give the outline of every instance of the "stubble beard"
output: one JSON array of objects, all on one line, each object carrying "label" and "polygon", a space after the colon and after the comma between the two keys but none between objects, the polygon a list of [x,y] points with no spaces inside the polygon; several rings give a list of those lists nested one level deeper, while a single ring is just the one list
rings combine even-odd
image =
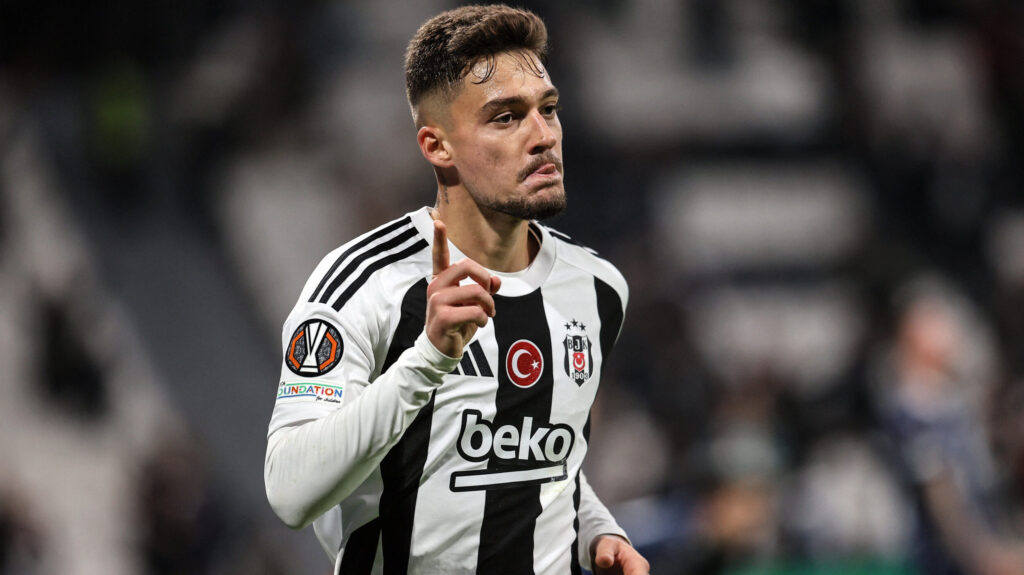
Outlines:
[{"label": "stubble beard", "polygon": [[554,193],[541,193],[547,190],[540,190],[533,196],[519,196],[503,199],[486,197],[467,187],[467,189],[478,205],[486,209],[523,220],[544,220],[555,216],[563,212],[567,205],[567,197],[563,186],[552,186]]}]

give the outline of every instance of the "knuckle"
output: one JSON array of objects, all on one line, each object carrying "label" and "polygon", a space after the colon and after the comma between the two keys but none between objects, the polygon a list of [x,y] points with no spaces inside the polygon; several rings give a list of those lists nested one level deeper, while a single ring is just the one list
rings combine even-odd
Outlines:
[{"label": "knuckle", "polygon": [[469,258],[465,258],[459,262],[462,266],[465,271],[480,274],[487,274],[486,270],[480,264]]}]

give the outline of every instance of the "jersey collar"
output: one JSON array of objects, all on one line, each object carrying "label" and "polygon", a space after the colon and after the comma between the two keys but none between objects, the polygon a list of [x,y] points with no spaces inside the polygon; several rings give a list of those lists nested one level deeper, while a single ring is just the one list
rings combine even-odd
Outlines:
[{"label": "jersey collar", "polygon": [[[512,297],[525,295],[532,292],[541,286],[550,274],[557,256],[557,244],[551,236],[546,228],[531,220],[530,230],[540,241],[540,249],[532,262],[524,269],[517,272],[509,273],[487,270],[503,280],[498,295]],[[429,207],[424,207],[409,214],[419,233],[429,244],[433,245],[433,225]],[[449,239],[448,244],[451,263],[456,262],[466,257]]]}]

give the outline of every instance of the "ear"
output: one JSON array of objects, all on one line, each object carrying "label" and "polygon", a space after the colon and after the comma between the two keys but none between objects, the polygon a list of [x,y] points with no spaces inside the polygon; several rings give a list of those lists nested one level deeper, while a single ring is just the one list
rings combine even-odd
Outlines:
[{"label": "ear", "polygon": [[453,160],[450,146],[443,129],[437,126],[424,126],[419,129],[417,135],[417,141],[422,154],[431,164],[438,168],[450,168],[453,164]]}]

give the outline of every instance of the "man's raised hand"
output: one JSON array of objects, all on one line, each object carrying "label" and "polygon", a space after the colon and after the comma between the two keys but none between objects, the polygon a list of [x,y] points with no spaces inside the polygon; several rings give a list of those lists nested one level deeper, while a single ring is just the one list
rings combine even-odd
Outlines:
[{"label": "man's raised hand", "polygon": [[[500,288],[500,278],[493,276],[479,264],[467,258],[450,266],[445,223],[435,219],[434,224],[433,262],[433,278],[427,289],[426,331],[428,339],[441,352],[450,357],[461,357],[464,347],[474,336],[478,328],[485,326],[489,318],[495,316],[495,304],[492,296]],[[475,282],[460,286],[460,282],[468,277]]]}]

